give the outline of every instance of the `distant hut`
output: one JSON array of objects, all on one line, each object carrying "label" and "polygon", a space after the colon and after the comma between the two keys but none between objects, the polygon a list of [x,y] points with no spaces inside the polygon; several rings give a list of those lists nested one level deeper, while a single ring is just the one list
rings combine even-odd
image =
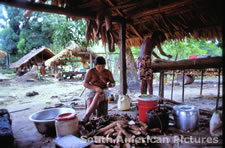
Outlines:
[{"label": "distant hut", "polygon": [[[68,58],[75,57],[80,57],[81,59],[76,62],[81,62],[83,66],[85,69],[89,68],[88,63],[90,64],[94,59],[97,55],[92,51],[86,48],[83,48],[74,43],[72,44],[53,57],[49,59],[45,62],[45,65],[51,67],[55,67],[61,65],[65,65]],[[92,59],[91,61],[89,60]]]},{"label": "distant hut", "polygon": [[21,69],[25,68],[29,69],[34,65],[39,65],[49,59],[55,55],[50,49],[43,46],[37,49],[34,49],[30,52],[24,56],[16,62],[11,64],[10,67],[11,68]]}]

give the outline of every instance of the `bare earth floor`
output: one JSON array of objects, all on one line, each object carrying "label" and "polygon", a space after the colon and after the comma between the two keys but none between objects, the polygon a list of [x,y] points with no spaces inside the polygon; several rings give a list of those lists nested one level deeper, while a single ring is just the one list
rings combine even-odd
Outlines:
[{"label": "bare earth floor", "polygon": [[[46,137],[38,133],[34,125],[28,118],[32,113],[39,111],[45,108],[55,107],[55,105],[60,103],[71,107],[71,103],[77,103],[74,108],[77,108],[78,117],[80,120],[85,111],[84,106],[84,102],[85,92],[80,98],[79,95],[83,89],[82,81],[59,81],[53,78],[44,78],[44,80],[32,82],[18,81],[14,79],[7,80],[5,79],[0,82],[0,108],[8,109],[10,113],[12,120],[12,127],[15,140],[15,147],[22,148],[50,148],[55,146],[50,137]],[[199,96],[200,92],[200,80],[196,80],[193,84],[189,85],[185,85],[185,104],[191,104],[196,105],[202,109],[211,110],[215,109],[218,89],[217,81],[217,77],[212,77],[204,79],[203,94],[202,98]],[[182,88],[179,84],[174,86],[173,100],[180,102],[182,101]],[[171,83],[172,82],[168,81],[165,86],[165,98],[170,99],[171,97]],[[109,114],[118,113],[124,113],[117,110],[117,104],[115,103],[113,104],[109,104]],[[138,88],[136,92],[128,93],[134,103],[135,102],[140,94]],[[39,93],[38,95],[30,97],[26,96],[26,92],[31,92],[35,91]],[[158,83],[154,81],[154,95],[158,95]],[[112,89],[113,94],[119,94],[119,82],[116,87]],[[222,99],[220,99],[220,104],[222,104]],[[222,92],[222,89],[219,91]],[[132,113],[136,114],[135,112]]]}]

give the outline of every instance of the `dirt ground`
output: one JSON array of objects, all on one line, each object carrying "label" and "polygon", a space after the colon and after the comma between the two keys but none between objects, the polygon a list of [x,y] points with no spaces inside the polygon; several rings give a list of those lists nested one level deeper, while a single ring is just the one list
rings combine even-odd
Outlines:
[{"label": "dirt ground", "polygon": [[[30,82],[23,81],[19,81],[15,79],[9,79],[13,76],[5,75],[4,78],[0,80],[0,108],[8,109],[10,113],[12,120],[12,127],[15,140],[15,147],[22,148],[50,148],[55,146],[50,137],[46,137],[38,133],[34,125],[28,118],[32,113],[39,111],[47,107],[55,107],[55,105],[60,103],[69,106],[74,102],[82,109],[77,109],[76,112],[78,113],[78,117],[80,120],[84,112],[84,102],[85,92],[80,98],[79,95],[83,88],[82,81],[59,81],[56,79],[47,77],[40,81]],[[211,77],[204,80],[203,93],[202,97],[199,96],[200,90],[200,80],[196,80],[193,84],[189,85],[185,85],[185,104],[191,104],[199,106],[201,109],[212,110],[215,108],[218,88],[217,83],[217,77]],[[173,100],[181,102],[182,98],[182,88],[179,84],[174,86]],[[169,79],[165,86],[165,98],[171,99],[171,82]],[[132,99],[135,102],[140,94],[139,92],[139,88],[137,88],[137,92],[128,92],[128,94]],[[115,104],[109,104],[109,113],[118,113],[117,106],[116,102]],[[158,95],[158,82],[154,80],[154,95]],[[119,94],[119,82],[116,87],[111,90],[113,95]],[[26,96],[26,92],[31,92],[35,91],[39,93],[38,95],[30,97]],[[220,104],[222,104],[222,99],[220,99]],[[222,93],[222,85],[220,91]]]}]

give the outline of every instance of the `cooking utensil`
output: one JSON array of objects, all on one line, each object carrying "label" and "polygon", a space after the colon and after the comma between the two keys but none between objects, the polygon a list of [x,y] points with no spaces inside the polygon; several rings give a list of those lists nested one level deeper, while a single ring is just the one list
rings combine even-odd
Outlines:
[{"label": "cooking utensil", "polygon": [[189,131],[193,131],[198,127],[199,121],[199,108],[193,105],[177,105],[173,107],[173,113],[175,122],[175,126],[182,131],[186,132]]},{"label": "cooking utensil", "polygon": [[33,121],[33,122],[39,133],[52,136],[56,135],[55,130],[55,119],[59,114],[68,113],[75,113],[75,110],[71,108],[55,108],[53,109],[49,109],[36,112],[29,116],[29,120]]}]

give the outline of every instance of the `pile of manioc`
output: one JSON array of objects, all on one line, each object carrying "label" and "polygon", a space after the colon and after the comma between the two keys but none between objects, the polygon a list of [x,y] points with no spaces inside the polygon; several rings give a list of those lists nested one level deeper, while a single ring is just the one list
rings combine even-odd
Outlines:
[{"label": "pile of manioc", "polygon": [[94,118],[84,125],[80,132],[82,138],[88,141],[93,141],[98,144],[102,144],[106,145],[110,147],[123,147],[142,146],[140,147],[150,146],[151,143],[153,139],[149,140],[150,136],[154,135],[159,134],[161,133],[160,129],[157,128],[153,129],[148,129],[148,128],[147,124],[138,121],[134,121],[132,118],[125,114],[126,115],[120,115],[116,114],[116,115],[107,116],[103,116],[99,118]]}]

